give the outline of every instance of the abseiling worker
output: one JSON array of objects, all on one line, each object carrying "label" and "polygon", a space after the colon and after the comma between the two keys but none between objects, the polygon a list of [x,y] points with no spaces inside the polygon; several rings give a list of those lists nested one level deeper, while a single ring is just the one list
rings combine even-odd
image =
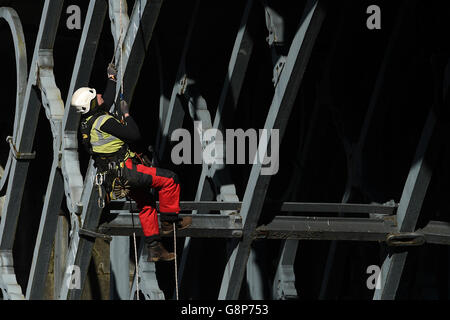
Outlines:
[{"label": "abseiling worker", "polygon": [[[161,242],[157,211],[149,189],[153,188],[158,192],[161,227],[161,233],[166,234],[173,232],[173,223],[179,230],[189,227],[193,221],[191,217],[180,218],[178,215],[179,211],[180,185],[178,176],[172,171],[147,165],[129,148],[128,144],[137,141],[140,137],[139,128],[129,113],[129,107],[125,101],[121,101],[120,106],[123,117],[122,122],[108,112],[113,104],[115,94],[117,70],[114,65],[110,64],[107,69],[108,79],[106,88],[103,95],[99,94],[94,88],[82,87],[75,91],[72,97],[71,104],[81,115],[80,129],[84,146],[93,158],[94,164],[97,169],[96,184],[101,185],[107,196],[113,199],[123,198],[127,196],[135,201],[140,211],[139,216],[148,252],[148,261],[172,261],[175,257],[174,252],[168,252]],[[100,198],[102,193],[100,189]]]}]

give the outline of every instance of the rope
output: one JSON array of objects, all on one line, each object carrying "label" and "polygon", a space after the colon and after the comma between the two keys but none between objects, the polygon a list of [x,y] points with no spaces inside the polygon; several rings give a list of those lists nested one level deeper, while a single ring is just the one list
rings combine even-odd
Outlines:
[{"label": "rope", "polygon": [[123,51],[123,43],[122,39],[121,41],[123,32],[122,17],[122,0],[120,0],[120,14],[119,18],[120,32],[120,48],[121,52],[120,57],[120,79],[121,101],[123,98],[123,61],[122,57]]},{"label": "rope", "polygon": [[[135,266],[135,270],[136,274],[135,276],[136,288],[136,292],[137,300],[139,300],[139,267],[137,255],[137,251],[136,236],[134,231],[133,233],[133,242],[134,246]],[[134,230],[134,216],[132,212],[132,204],[131,199],[129,199],[130,205],[130,213],[132,218],[132,222],[133,228]]]},{"label": "rope", "polygon": [[120,72],[120,99],[123,100],[123,61],[122,57],[123,49],[123,33],[122,12],[122,0],[120,0],[119,3],[119,22],[120,32],[118,40],[114,49],[114,52],[110,63],[113,64],[118,50],[120,46],[120,53],[119,60],[120,66],[119,64]]},{"label": "rope", "polygon": [[177,262],[177,256],[176,239],[176,229],[175,222],[173,222],[173,226],[174,234],[173,232],[174,238],[174,249],[175,261],[174,259],[175,265],[175,275],[176,293],[176,299],[179,300],[179,294],[178,279]]},{"label": "rope", "polygon": [[136,295],[138,301],[139,299],[139,268],[137,256],[137,252],[136,237],[135,232],[133,232],[134,251],[135,259],[136,277],[135,275],[136,283]]}]

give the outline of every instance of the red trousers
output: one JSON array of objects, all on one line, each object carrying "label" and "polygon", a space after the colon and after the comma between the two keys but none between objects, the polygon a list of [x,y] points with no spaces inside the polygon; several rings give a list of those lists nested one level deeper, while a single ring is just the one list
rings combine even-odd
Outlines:
[{"label": "red trousers", "polygon": [[122,174],[128,181],[131,189],[130,196],[136,203],[140,211],[139,216],[145,238],[159,238],[159,229],[157,213],[154,199],[150,192],[151,187],[158,192],[159,200],[160,221],[174,221],[178,218],[178,214],[180,210],[179,204],[180,192],[180,185],[177,175],[172,171],[160,168],[150,167],[140,164],[134,159],[128,159],[125,163],[125,167]]}]

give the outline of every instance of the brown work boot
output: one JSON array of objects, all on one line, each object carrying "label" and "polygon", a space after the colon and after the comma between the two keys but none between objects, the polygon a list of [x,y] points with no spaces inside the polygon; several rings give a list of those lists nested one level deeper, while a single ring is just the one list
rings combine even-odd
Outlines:
[{"label": "brown work boot", "polygon": [[169,253],[164,247],[160,241],[156,241],[151,244],[147,245],[148,252],[148,256],[147,260],[148,262],[167,261],[171,261],[175,259],[175,254],[172,252]]},{"label": "brown work boot", "polygon": [[[192,217],[188,216],[184,216],[180,221],[175,222],[176,227],[178,230],[182,230],[188,227],[192,224]],[[173,230],[173,223],[171,222],[164,221],[162,222],[161,223],[161,232],[164,234],[168,234],[172,232]]]}]

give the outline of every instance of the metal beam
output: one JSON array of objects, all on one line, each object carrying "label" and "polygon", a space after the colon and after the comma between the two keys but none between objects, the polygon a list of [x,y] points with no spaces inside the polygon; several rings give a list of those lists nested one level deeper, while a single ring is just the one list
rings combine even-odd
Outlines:
[{"label": "metal beam", "polygon": [[[66,269],[60,290],[59,296],[56,298],[63,300],[71,299],[80,300],[84,286],[91,257],[91,254],[95,239],[80,237],[77,231],[81,228],[89,230],[93,230],[98,226],[102,210],[97,206],[98,195],[95,191],[92,181],[96,172],[91,159],[87,172],[85,182],[85,188],[82,195],[83,209],[81,217],[72,214],[71,229],[71,239],[68,252],[66,259]],[[75,265],[78,267],[80,272],[80,282],[81,286],[78,288],[70,288],[66,285],[71,283],[72,271]]]},{"label": "metal beam", "polygon": [[[44,4],[41,17],[40,24],[35,46],[27,85],[25,93],[22,112],[16,120],[20,118],[19,123],[14,123],[17,130],[17,135],[12,143],[20,153],[31,153],[35,135],[41,103],[38,98],[36,90],[32,87],[37,83],[37,77],[39,55],[42,50],[51,50],[55,41],[56,33],[63,4],[63,1],[59,0],[51,1],[47,0]],[[11,162],[11,166],[9,174],[8,184],[4,206],[2,212],[2,217],[0,227],[0,251],[5,253],[12,252],[19,215],[21,210],[22,198],[25,186],[29,164],[28,160],[21,160],[14,158]],[[2,266],[8,270],[9,275],[14,273],[14,268],[11,254],[11,258],[4,261],[11,264]]]},{"label": "metal beam", "polygon": [[[307,1],[299,28],[292,42],[283,71],[275,88],[274,96],[264,128],[271,134],[271,129],[278,129],[280,140],[282,140],[284,133],[294,101],[301,83],[317,36],[320,31],[325,12],[320,3],[316,1]],[[218,299],[238,299],[252,240],[250,234],[255,228],[261,212],[263,203],[270,180],[270,175],[261,175],[262,163],[252,165],[249,181],[245,193],[241,213],[244,223],[244,235],[242,240],[234,250],[226,267]],[[266,154],[267,150],[265,145],[261,154]],[[258,151],[262,148],[260,144]]]},{"label": "metal beam", "polygon": [[[20,117],[22,112],[24,96],[27,83],[27,58],[24,33],[20,19],[17,13],[14,9],[1,7],[0,10],[0,18],[6,20],[11,31],[14,44],[16,67],[16,81],[17,91],[16,95],[15,118],[14,123],[19,124]],[[15,278],[12,255],[8,259],[10,252],[5,252],[5,258],[0,258],[0,288],[3,293],[4,299],[24,299],[22,291]],[[7,185],[11,164],[14,160],[12,154],[10,154],[0,180],[0,196],[4,195],[6,191],[3,187]],[[18,125],[14,125],[12,140],[16,142]],[[1,216],[6,198],[2,196],[0,204],[1,205],[0,214]],[[0,230],[0,237],[2,237],[2,233]],[[6,274],[12,272],[11,276]]]},{"label": "metal beam", "polygon": [[158,133],[156,141],[156,145],[157,155],[156,153],[157,163],[162,163],[164,159],[166,147],[174,130],[181,127],[184,117],[184,110],[179,95],[182,90],[183,80],[186,76],[186,68],[185,63],[188,50],[199,7],[200,1],[197,0],[193,6],[192,14],[187,32],[183,49],[176,77],[176,82],[173,86],[168,110],[164,114],[162,118],[161,129]]},{"label": "metal beam", "polygon": [[[106,5],[102,2],[91,1],[88,11],[75,66],[65,111],[59,90],[55,83],[53,72],[53,61],[52,52],[40,51],[39,70],[39,83],[47,116],[50,121],[54,140],[54,161],[52,165],[51,173],[35,247],[32,264],[30,271],[26,297],[30,299],[42,299],[45,288],[45,282],[51,251],[52,244],[55,238],[58,217],[55,213],[59,211],[65,190],[67,198],[68,207],[71,212],[78,212],[79,198],[74,191],[73,184],[74,179],[81,180],[77,154],[73,157],[72,153],[77,153],[76,129],[70,126],[78,122],[79,117],[70,106],[70,99],[74,86],[79,78],[74,75],[85,73],[90,74],[91,68],[80,70],[81,59],[92,67],[92,63],[82,58],[87,56],[85,50],[90,53],[89,59],[93,61],[105,14]],[[60,170],[60,150],[68,144],[70,137],[76,141],[71,141],[72,146],[62,157],[63,174]],[[90,30],[92,32],[89,36],[92,41],[89,46],[84,46]],[[62,142],[63,128],[67,129],[65,137],[66,143]],[[58,279],[62,276],[58,274],[57,284],[61,284]],[[67,136],[67,130],[73,134]],[[65,168],[69,167],[70,175]],[[93,17],[96,21],[91,24]],[[81,183],[75,183],[79,187]],[[65,178],[65,185],[63,175]]]},{"label": "metal beam", "polygon": [[[87,173],[84,185],[83,194],[84,201],[83,202],[83,211],[80,223],[75,224],[75,229],[73,229],[73,237],[70,246],[67,268],[72,268],[73,265],[77,265],[80,269],[81,284],[81,288],[77,289],[70,289],[63,286],[59,299],[80,299],[84,285],[91,256],[93,245],[92,239],[80,238],[78,234],[79,228],[90,230],[97,228],[99,222],[101,211],[97,205],[97,195],[92,184],[92,178],[95,174],[95,169],[91,163]],[[137,59],[134,62],[141,66],[138,62],[139,59],[143,60],[145,55],[138,51],[147,48],[140,46],[134,47],[134,43],[142,26],[154,25],[155,21],[149,23],[148,19],[156,19],[158,14],[154,14],[155,9],[159,14],[159,9],[161,2],[157,2],[155,6],[146,1],[136,1],[133,10],[128,30],[124,40],[124,47],[121,55],[123,70],[127,70],[127,65],[128,59]],[[144,32],[146,38],[143,44],[148,45],[153,32]],[[63,284],[68,283],[69,278],[72,273],[66,272]],[[139,73],[140,67],[135,71]],[[125,15],[127,13],[121,12]]]},{"label": "metal beam", "polygon": [[123,83],[124,87],[124,99],[131,105],[136,85],[139,79],[140,73],[143,66],[144,62],[156,23],[158,19],[163,0],[155,0],[147,1],[139,0],[134,6],[124,44],[123,63],[125,71]]},{"label": "metal beam", "polygon": [[[318,213],[361,213],[369,213],[384,215],[394,215],[398,205],[388,203],[383,205],[375,204],[320,203],[300,202],[266,202],[264,205],[267,210],[278,212]],[[231,202],[211,201],[180,201],[180,207],[181,211],[201,210],[204,211],[229,211],[227,210],[237,211],[241,210],[243,203],[242,201]],[[129,201],[112,201],[109,205],[109,209],[113,211],[118,210],[129,210],[136,206],[135,202],[131,200],[131,206]],[[159,208],[159,201],[156,201],[157,208]]]},{"label": "metal beam", "polygon": [[65,105],[65,112],[63,122],[63,131],[62,150],[61,167],[64,178],[64,183],[67,205],[70,212],[81,214],[82,210],[81,196],[83,188],[83,178],[80,169],[78,153],[78,138],[80,115],[75,109],[71,107],[71,99],[74,91],[81,87],[88,86],[104,22],[107,8],[105,1],[99,1],[91,0],[87,12],[73,71]]},{"label": "metal beam", "polygon": [[64,184],[62,175],[57,163],[59,158],[55,158],[50,174],[50,178],[47,189],[38,232],[31,265],[26,292],[26,300],[37,299],[43,299],[45,291],[45,284],[48,273],[48,268],[57,226],[58,218],[58,214],[64,194]]},{"label": "metal beam", "polygon": [[[231,215],[229,216],[209,214],[203,215],[197,214],[199,215],[193,215],[193,221],[191,226],[186,229],[177,231],[177,236],[182,237],[191,236],[195,237],[210,238],[210,237],[219,238],[240,237],[242,234],[242,229],[241,218],[236,215]],[[111,221],[103,224],[99,226],[98,231],[105,234],[112,235],[132,235],[135,231],[138,236],[143,235],[140,223],[137,215],[123,212],[118,215]],[[187,216],[180,213],[180,217]]]},{"label": "metal beam", "polygon": [[[40,103],[33,85],[35,84],[37,71],[37,66],[39,55],[39,50],[46,49],[52,49],[55,37],[63,2],[59,0],[51,2],[47,0],[44,5],[38,34],[25,95],[24,100],[24,107],[20,117],[20,123],[14,123],[19,128],[14,143],[19,152],[28,153],[32,151],[34,136],[38,119]],[[2,218],[0,228],[0,250],[5,250],[12,249],[17,222],[21,206],[23,192],[29,164],[29,161],[19,161],[13,158],[10,173],[7,195],[2,213]]]},{"label": "metal beam", "polygon": [[[380,103],[383,91],[386,87],[386,82],[389,75],[389,66],[392,60],[396,47],[400,46],[399,38],[401,31],[409,25],[405,17],[410,10],[411,6],[415,5],[413,1],[404,1],[399,9],[398,14],[394,28],[389,40],[376,80],[370,100],[360,132],[356,146],[351,146],[350,140],[341,133],[341,137],[347,157],[348,177],[344,193],[342,198],[342,202],[347,202],[352,195],[352,191],[358,188],[364,192],[368,191],[362,178],[362,167],[363,151],[365,147],[369,130],[372,124],[372,120],[376,111],[380,112],[386,106]],[[328,284],[331,274],[344,274],[340,271],[345,267],[343,259],[348,255],[347,251],[347,247],[342,248],[338,247],[338,243],[332,242],[330,246],[320,292],[319,299],[326,298]],[[331,90],[332,84],[329,76],[327,77],[328,89]],[[333,103],[327,101],[328,106]],[[344,25],[340,22],[339,28]],[[335,256],[339,260],[335,262]],[[331,96],[325,94],[324,97]],[[334,38],[338,39],[338,35]]]},{"label": "metal beam", "polygon": [[[273,220],[267,224],[258,226],[249,236],[253,239],[276,239],[283,240],[287,239],[304,240],[333,240],[356,241],[368,241],[385,242],[390,235],[398,233],[397,224],[394,216],[388,216],[381,218],[322,217],[312,216],[275,216]],[[243,234],[242,218],[237,215],[205,214],[191,215],[193,222],[189,228],[177,231],[177,236],[182,237],[221,238],[241,238]],[[111,221],[103,223],[96,229],[91,229],[100,233],[114,236],[119,235],[128,236],[134,233],[142,235],[141,226],[137,215],[124,211],[113,211]],[[430,221],[427,225],[420,229],[415,230],[414,234],[424,237],[426,243],[450,245],[450,223],[441,221]],[[181,217],[188,216],[184,214],[180,214]],[[174,235],[164,235],[169,238]]]},{"label": "metal beam", "polygon": [[[6,20],[10,29],[14,44],[16,65],[16,86],[17,88],[16,97],[15,118],[14,123],[18,124],[19,122],[22,111],[25,92],[27,84],[27,57],[24,33],[20,19],[16,11],[12,8],[1,7],[0,10],[0,18]],[[18,126],[14,126],[13,137],[15,142],[17,135]]]},{"label": "metal beam", "polygon": [[[398,232],[412,232],[416,227],[417,220],[421,211],[425,196],[432,176],[433,162],[436,146],[432,139],[436,123],[436,118],[432,109],[428,116],[407,178],[405,184],[397,212]],[[407,257],[408,251],[400,252],[391,252],[389,250],[381,268],[381,283],[380,288],[375,290],[373,300],[390,300],[394,299],[399,285],[404,265]]]}]

